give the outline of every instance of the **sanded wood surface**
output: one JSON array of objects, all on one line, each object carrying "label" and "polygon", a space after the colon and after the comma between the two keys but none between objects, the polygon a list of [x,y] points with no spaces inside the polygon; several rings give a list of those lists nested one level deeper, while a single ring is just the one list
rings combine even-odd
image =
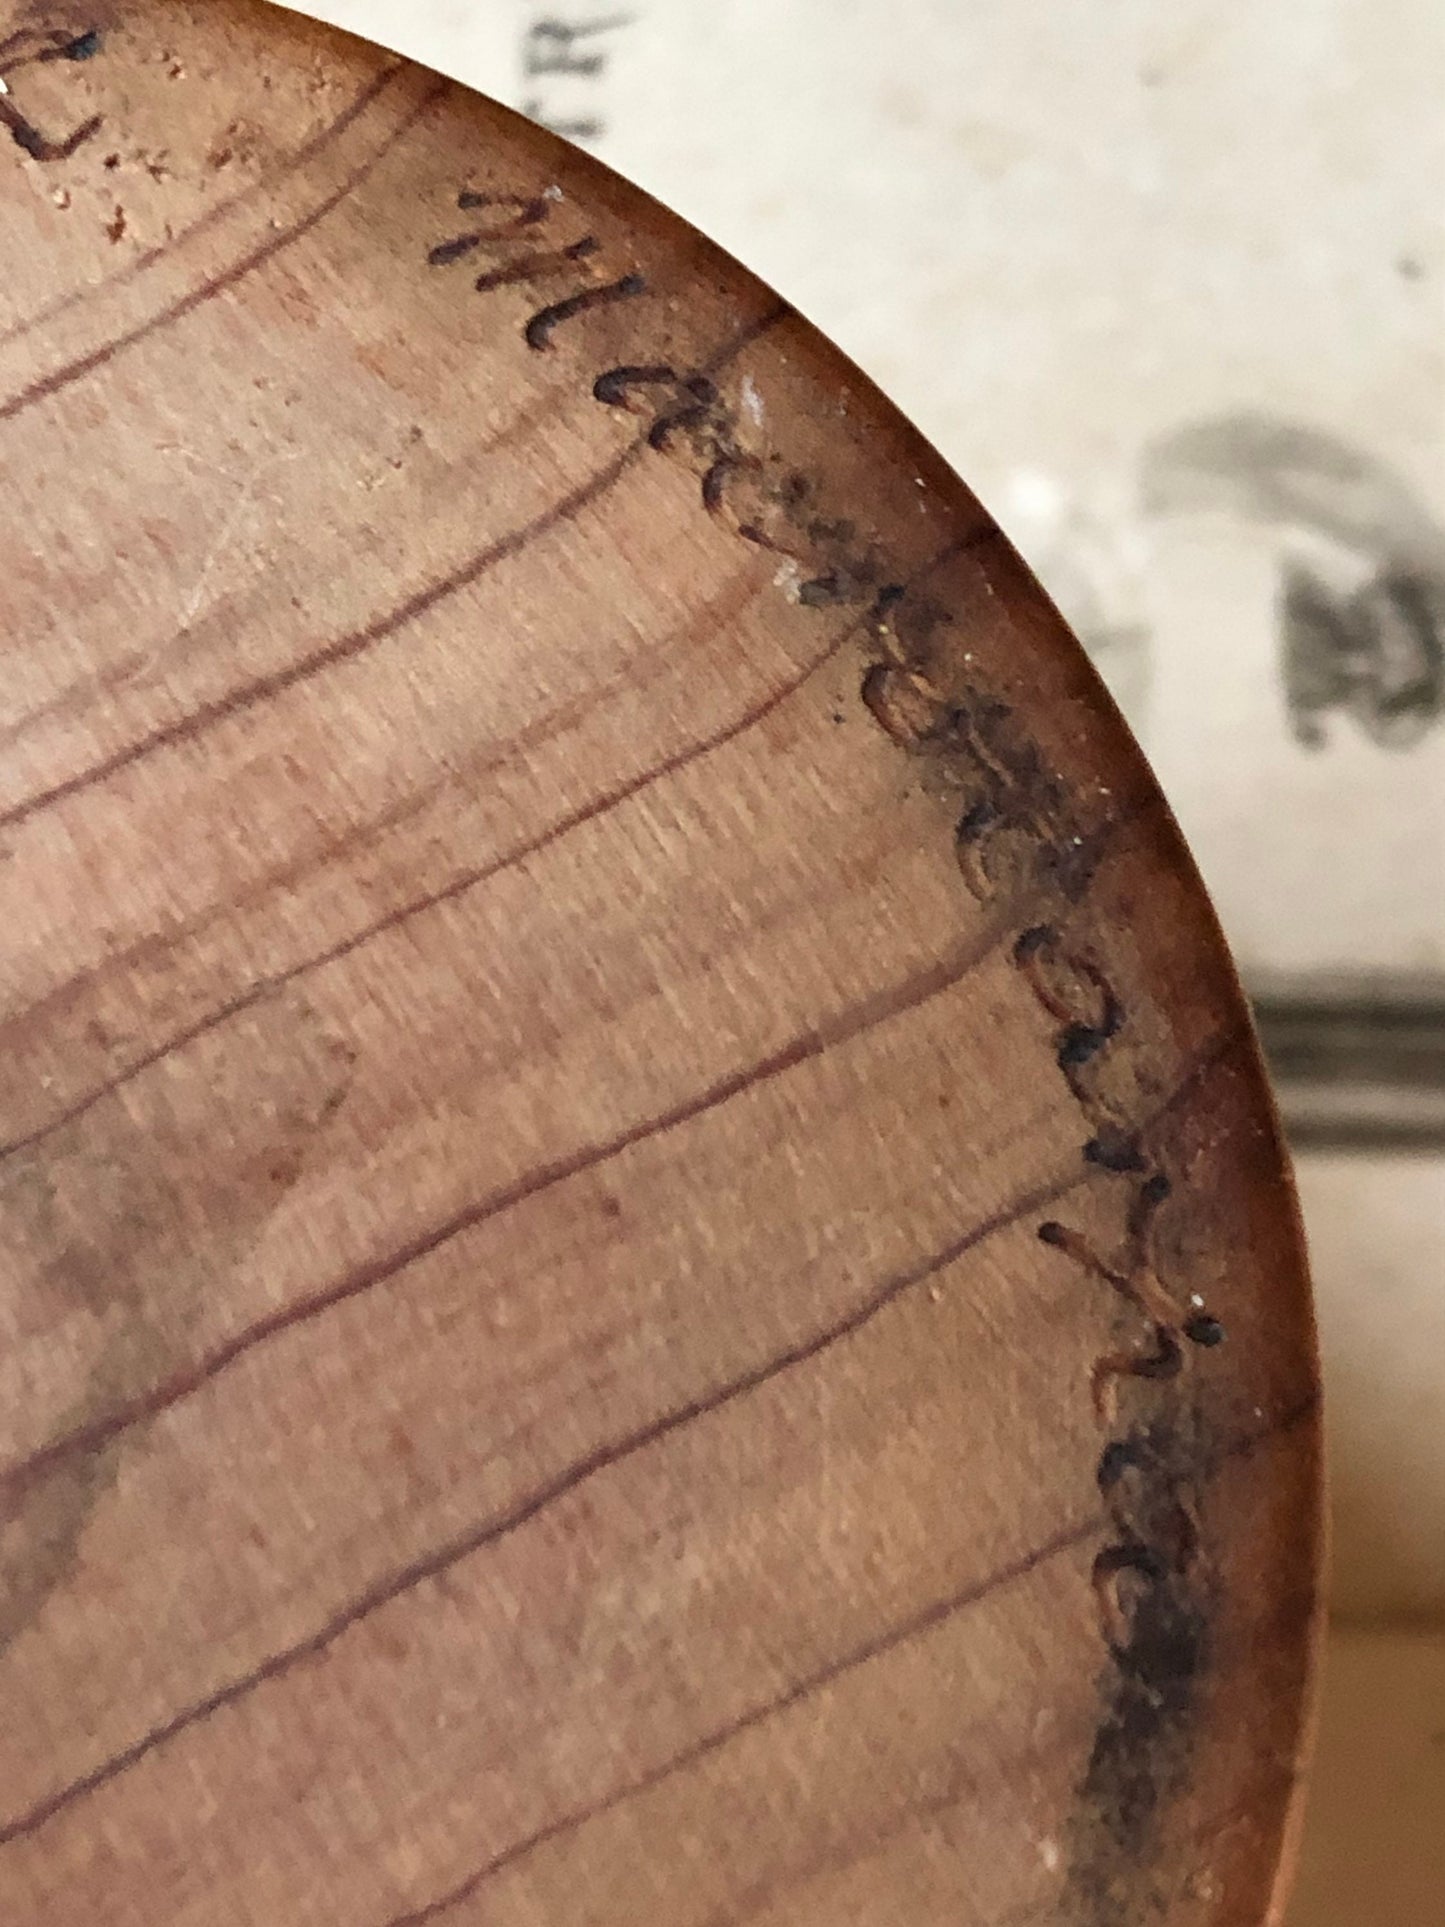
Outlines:
[{"label": "sanded wood surface", "polygon": [[1270,1919],[1296,1798],[1315,1609],[1319,1511],[1315,1351],[1294,1201],[1240,996],[1207,904],[1147,771],[1077,647],[977,502],[866,382],[780,301],[663,211],[548,136],[423,71],[264,6],[113,0],[87,13],[6,8],[0,40],[0,426],[8,496],[0,563],[0,1919],[30,1927],[624,1927],[1240,1924]]}]

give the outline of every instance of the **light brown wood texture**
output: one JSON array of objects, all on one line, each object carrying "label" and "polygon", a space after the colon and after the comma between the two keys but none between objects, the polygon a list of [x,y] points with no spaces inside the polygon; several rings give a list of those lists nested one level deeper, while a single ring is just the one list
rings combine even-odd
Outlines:
[{"label": "light brown wood texture", "polygon": [[0,540],[0,1138],[0,1919],[17,1927],[893,1927],[1273,1920],[1306,1720],[1320,1533],[1316,1356],[1295,1205],[1243,1004],[1209,907],[1148,772],[1078,648],[980,506],[874,390],[790,310],[671,216],[554,139],[427,73],[264,6],[112,2],[94,12],[6,10],[0,404],[8,510]]}]

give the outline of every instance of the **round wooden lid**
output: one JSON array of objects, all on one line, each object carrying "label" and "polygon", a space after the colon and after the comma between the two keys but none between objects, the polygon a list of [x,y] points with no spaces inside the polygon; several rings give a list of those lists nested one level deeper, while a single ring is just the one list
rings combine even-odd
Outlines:
[{"label": "round wooden lid", "polygon": [[0,430],[5,448],[0,1241],[0,1917],[31,1927],[625,1927],[892,1927],[1272,1920],[1298,1776],[1321,1538],[1316,1363],[1296,1208],[1241,995],[1203,893],[1147,769],[1080,650],[979,504],[856,370],[733,262],[591,160],[449,82],[265,6],[117,0],[4,41]]}]

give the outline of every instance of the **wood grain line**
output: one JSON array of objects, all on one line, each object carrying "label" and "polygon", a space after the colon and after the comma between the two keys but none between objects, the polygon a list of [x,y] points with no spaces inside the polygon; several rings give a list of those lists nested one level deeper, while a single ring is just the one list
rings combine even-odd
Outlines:
[{"label": "wood grain line", "polygon": [[[1065,1526],[1038,1547],[980,1581],[922,1610],[919,1614],[814,1672],[775,1698],[734,1719],[664,1763],[607,1796],[552,1823],[501,1852],[434,1901],[388,1920],[384,1927],[426,1927],[474,1896],[489,1880],[535,1851],[618,1809],[709,1757],[751,1730],[792,1709],[851,1672],[927,1633],[957,1614],[1039,1570],[1052,1559],[1087,1542],[1107,1523],[1102,1511]],[[1258,1424],[1226,1447],[1220,1458],[1246,1458],[1262,1445],[1288,1435],[1318,1409],[1318,1395],[1311,1394]],[[1199,1835],[1213,1835],[1242,1803],[1237,1802]],[[759,1911],[755,1903],[745,1915],[728,1917],[735,1927]]]},{"label": "wood grain line", "polygon": [[564,1816],[498,1854],[443,1895],[421,1907],[391,1918],[384,1927],[425,1927],[475,1896],[484,1884],[536,1850],[578,1830],[697,1765],[752,1730],[793,1709],[858,1670],[938,1628],[960,1613],[1030,1576],[1053,1559],[1085,1542],[1100,1526],[1098,1514],[1065,1525],[1038,1546],[862,1644],[804,1677],[778,1696],[753,1707],[653,1769],[589,1805]]},{"label": "wood grain line", "polygon": [[[1263,1761],[1247,1792],[1236,1796],[1191,1826],[1188,1836],[1197,1853],[1207,1854],[1227,1827],[1250,1815],[1256,1820],[1268,1796],[1277,1795],[1306,1777],[1296,1760],[1283,1765]],[[1290,1438],[1298,1428],[1316,1419],[1321,1403],[1317,1386],[1229,1440],[1207,1460],[1200,1483],[1207,1483],[1224,1463],[1251,1458],[1259,1450]],[[1060,1898],[1056,1892],[1046,1900],[1009,1913],[998,1927],[1058,1927]],[[1312,1587],[1305,1600],[1293,1608],[1296,1615],[1308,1616],[1312,1609]],[[1184,1879],[1192,1881],[1198,1868],[1192,1865]],[[730,1927],[740,1927],[749,1916],[743,1916]]]},{"label": "wood grain line", "polygon": [[443,575],[427,583],[373,621],[272,672],[227,692],[120,750],[107,759],[17,803],[0,816],[0,829],[17,826],[42,810],[100,784],[161,749],[198,738],[217,723],[233,718],[336,666],[357,657],[500,564],[522,553],[532,542],[569,523],[575,515],[607,492],[641,451],[642,443],[635,441],[582,484],[521,527],[509,532]]},{"label": "wood grain line", "polygon": [[[124,658],[52,689],[47,696],[0,727],[0,767],[7,748],[23,740],[28,731],[55,719],[80,720],[89,706],[101,707],[118,691],[127,689],[135,680],[135,663]],[[447,475],[449,485],[459,488],[469,485],[476,467],[515,447],[538,429],[550,428],[569,408],[572,399],[557,388],[545,390],[539,400],[521,409],[498,432],[467,451],[465,473]],[[194,642],[197,625],[192,619],[146,648],[144,666],[153,689],[159,683],[158,673],[177,654]],[[211,604],[200,626],[204,626],[216,604]]]},{"label": "wood grain line", "polygon": [[[74,1802],[100,1789],[155,1751],[265,1683],[320,1655],[343,1635],[382,1608],[531,1522],[549,1507],[599,1475],[742,1398],[862,1330],[900,1297],[995,1235],[1088,1180],[1088,1172],[1076,1170],[1050,1184],[1030,1189],[932,1254],[883,1282],[843,1318],[753,1369],[582,1457],[503,1513],[476,1526],[370,1586],[305,1639],[269,1657],[257,1667],[160,1724],[119,1753],[0,1826],[0,1846],[33,1834]],[[1091,1517],[1086,1530],[1098,1530],[1098,1520]]]},{"label": "wood grain line", "polygon": [[708,737],[687,746],[588,801],[492,861],[465,870],[439,888],[415,896],[322,951],[256,981],[222,1005],[160,1043],[30,1133],[0,1145],[0,1160],[37,1146],[164,1059],[305,976],[341,960],[434,907],[459,898],[517,866],[586,825],[594,823],[655,784],[681,771],[749,731],[805,686],[838,653],[857,621],[813,655],[798,673]]},{"label": "wood grain line", "polygon": [[[109,364],[136,344],[159,333],[239,283],[304,237],[360,186],[448,88],[449,83],[438,79],[369,156],[356,165],[330,193],[294,222],[271,233],[254,248],[147,319],[31,383],[0,404],[0,422],[9,421],[40,402],[48,400]],[[377,78],[372,88],[379,94],[393,74],[407,70],[395,67]]]},{"label": "wood grain line", "polygon": [[[382,615],[280,669],[226,693],[87,769],[23,800],[0,813],[0,829],[15,828],[39,812],[105,781],[162,748],[196,738],[215,724],[242,713],[339,664],[354,659],[477,580],[497,565],[521,554],[531,543],[567,523],[608,491],[648,446],[645,433],[634,438],[600,470],[523,526],[493,541],[451,570],[421,586]],[[792,311],[780,304],[737,334],[720,353],[719,363],[735,355]],[[422,112],[438,90],[433,90],[416,111]]]},{"label": "wood grain line", "polygon": [[[0,1826],[0,1846],[35,1832],[67,1806],[112,1781],[136,1762],[264,1683],[328,1649],[343,1634],[376,1611],[533,1520],[554,1503],[602,1473],[821,1355],[865,1329],[896,1302],[995,1236],[1098,1178],[1097,1170],[1082,1161],[1046,1183],[1030,1188],[924,1257],[880,1282],[843,1316],[759,1366],[581,1458],[499,1517],[488,1520],[370,1586],[314,1633],[156,1727],[119,1754]],[[1189,1062],[1141,1128],[1152,1129],[1193,1093],[1201,1078],[1239,1042],[1241,1031],[1236,1025],[1217,1034]],[[1311,1407],[1300,1406],[1267,1423],[1259,1436],[1266,1437],[1276,1425],[1294,1425]],[[1091,1517],[1080,1537],[1100,1529],[1103,1513]]]},{"label": "wood grain line", "polygon": [[265,194],[317,159],[349,127],[407,64],[399,60],[387,63],[333,120],[287,154],[279,165],[245,189],[222,200],[189,225],[147,249],[123,267],[97,281],[72,290],[0,332],[0,349],[10,346],[73,308],[133,281],[195,237],[216,227],[239,209]]},{"label": "wood grain line", "polygon": [[956,986],[1000,947],[1008,931],[999,923],[912,976],[866,997],[822,1025],[805,1029],[773,1052],[723,1077],[668,1110],[624,1128],[607,1139],[577,1148],[499,1187],[394,1250],[253,1323],[200,1360],[94,1422],[65,1434],[0,1475],[0,1492],[23,1488],[65,1460],[102,1449],[140,1424],[150,1422],[202,1388],[256,1348],[389,1281],[465,1233],[583,1173],[597,1169],[639,1145],[661,1137],[915,1009]]},{"label": "wood grain line", "polygon": [[954,1771],[943,1790],[907,1800],[880,1825],[867,1830],[850,1831],[845,1847],[831,1844],[774,1878],[762,1878],[749,1884],[735,1904],[726,1901],[699,1923],[699,1927],[740,1927],[770,1913],[775,1921],[781,1898],[822,1879],[851,1873],[888,1852],[907,1831],[939,1820],[956,1809],[967,1797],[977,1798],[982,1768],[963,1766]]},{"label": "wood grain line", "polygon": [[[661,760],[582,805],[488,864],[472,866],[436,890],[422,893],[311,957],[254,981],[245,990],[149,1050],[34,1130],[0,1145],[0,1159],[34,1148],[177,1050],[182,1049],[290,984],[359,950],[376,937],[441,904],[459,898],[552,845],[584,825],[595,822],[659,781],[665,780],[746,733],[800,690],[831,661],[869,619],[865,611],[841,630],[791,678],[718,731]],[[976,536],[968,536],[950,545],[909,579],[913,587],[973,545]],[[53,993],[11,1022],[20,1021],[53,1001]]]},{"label": "wood grain line", "polygon": [[[1062,1528],[1039,1547],[972,1586],[926,1608],[916,1616],[803,1679],[781,1695],[728,1723],[650,1772],[587,1807],[553,1822],[496,1856],[435,1901],[389,1920],[384,1927],[426,1927],[475,1895],[487,1881],[533,1852],[616,1810],[709,1757],[749,1731],[790,1710],[853,1671],[927,1633],[962,1611],[1032,1574],[1054,1558],[1087,1542],[1105,1524],[1103,1513]],[[1221,1457],[1247,1457],[1261,1446],[1287,1435],[1315,1412],[1319,1399],[1312,1393],[1230,1443]],[[1242,1803],[1238,1802],[1200,1835],[1215,1833]],[[728,1917],[733,1927],[754,1916],[760,1907],[753,1903],[746,1914]],[[946,1803],[937,1800],[930,1805],[941,1811]]]}]

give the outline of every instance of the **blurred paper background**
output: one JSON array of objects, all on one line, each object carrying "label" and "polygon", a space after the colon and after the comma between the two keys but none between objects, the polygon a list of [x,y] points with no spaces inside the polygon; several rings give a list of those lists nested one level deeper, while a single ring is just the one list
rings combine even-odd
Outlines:
[{"label": "blurred paper background", "polygon": [[1320,1764],[1292,1927],[1439,1927],[1445,1906],[1445,9],[1432,0],[1119,0],[1083,7],[1060,0],[594,0],[328,0],[309,9],[453,73],[586,145],[685,215],[785,293],[879,381],[999,516],[1094,654],[1153,761],[1204,870],[1257,1008],[1295,1150],[1315,1269],[1325,1355],[1335,1523],[1334,1622]]}]

